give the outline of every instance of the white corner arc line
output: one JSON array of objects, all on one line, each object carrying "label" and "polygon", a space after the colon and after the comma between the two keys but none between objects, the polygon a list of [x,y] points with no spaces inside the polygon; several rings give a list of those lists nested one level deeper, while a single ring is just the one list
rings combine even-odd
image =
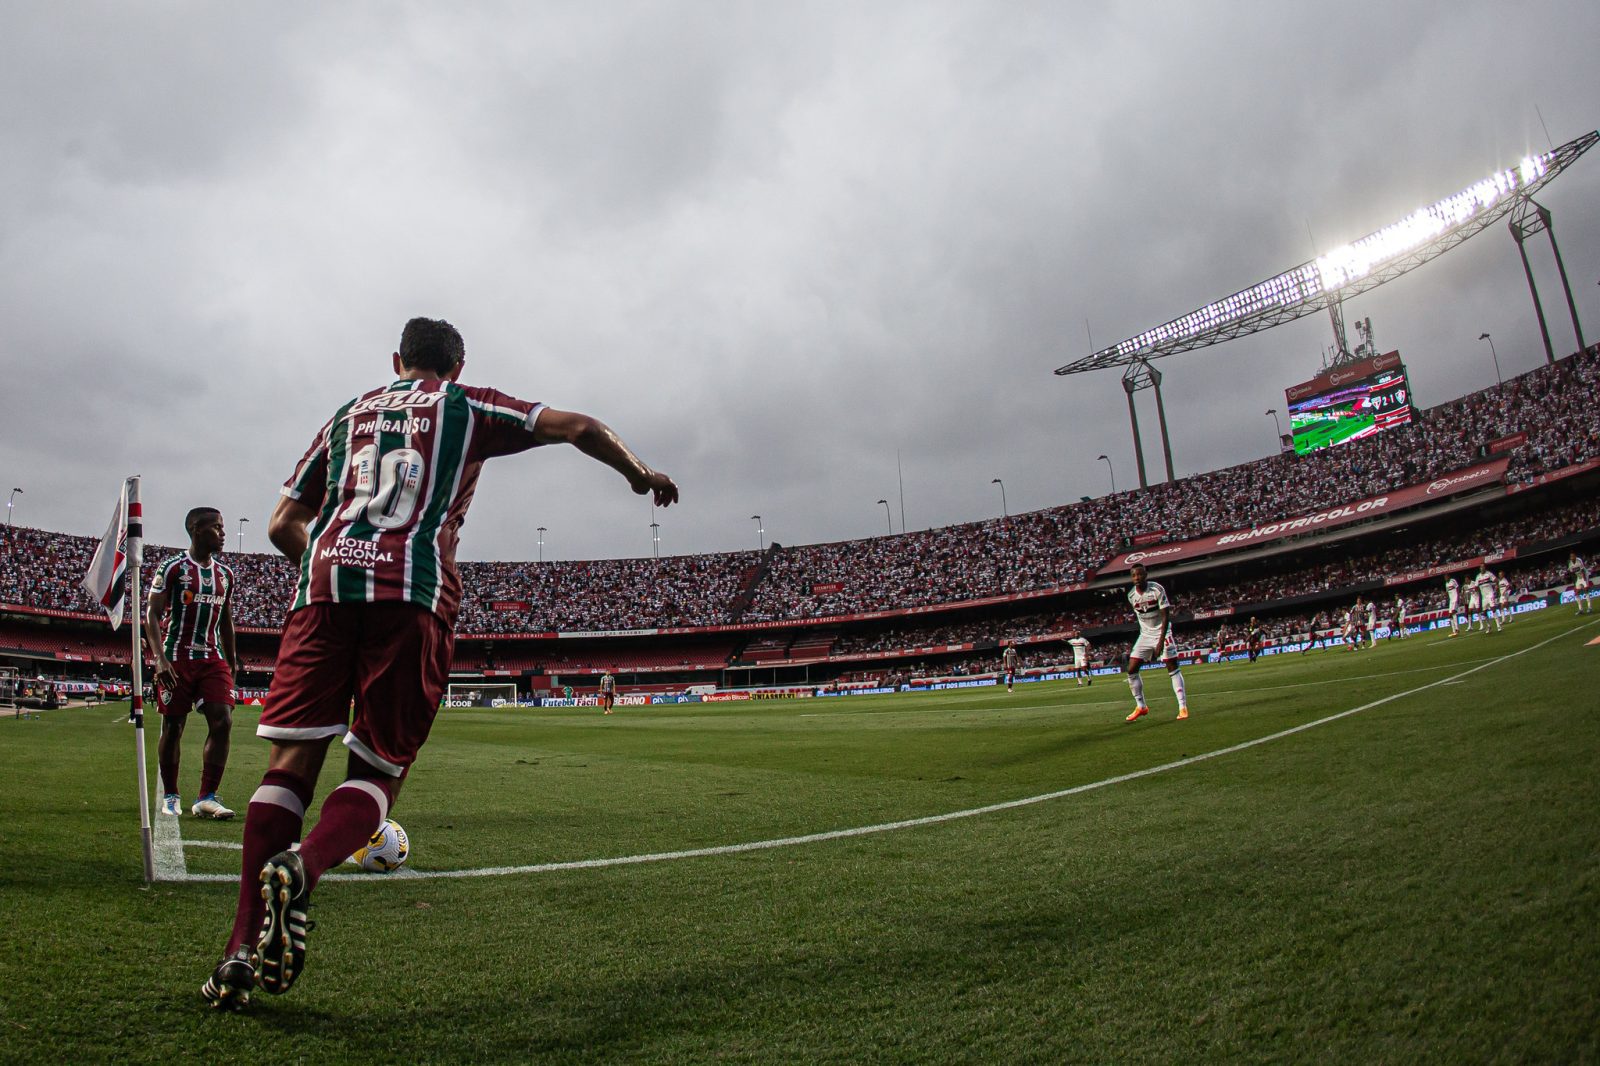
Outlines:
[{"label": "white corner arc line", "polygon": [[[1520,650],[1487,661],[1456,674],[1299,725],[1216,750],[1070,788],[970,809],[877,824],[738,844],[606,858],[524,865],[453,870],[421,871],[403,869],[391,874],[327,874],[320,880],[380,883],[402,880],[475,878],[604,868],[745,853],[877,834],[944,823],[1023,807],[1072,796],[1160,774],[1238,752],[1316,728],[1455,681],[1546,646],[1584,627],[1579,626]],[[189,874],[174,879],[189,881],[237,883],[237,876]]]},{"label": "white corner arc line", "polygon": [[187,873],[178,818],[157,814],[153,828],[153,863],[154,881],[178,881],[192,879]]}]

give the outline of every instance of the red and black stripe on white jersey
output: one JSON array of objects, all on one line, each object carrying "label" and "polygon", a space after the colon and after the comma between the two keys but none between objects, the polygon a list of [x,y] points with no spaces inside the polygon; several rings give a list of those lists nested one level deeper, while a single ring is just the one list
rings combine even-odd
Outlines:
[{"label": "red and black stripe on white jersey", "polygon": [[169,593],[166,632],[163,641],[163,653],[169,661],[219,659],[224,658],[220,645],[220,626],[235,581],[231,568],[215,558],[202,566],[186,552],[166,561],[157,570],[151,586],[151,596],[164,592]]}]

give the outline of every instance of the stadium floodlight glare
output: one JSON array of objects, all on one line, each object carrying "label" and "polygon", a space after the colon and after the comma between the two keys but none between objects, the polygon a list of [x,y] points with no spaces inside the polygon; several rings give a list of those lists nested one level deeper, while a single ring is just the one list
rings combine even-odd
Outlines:
[{"label": "stadium floodlight glare", "polygon": [[1319,311],[1338,301],[1387,282],[1437,257],[1508,215],[1520,200],[1547,184],[1600,139],[1600,132],[1591,132],[1543,154],[1525,157],[1519,164],[1496,171],[1459,192],[1409,214],[1405,218],[1263,282],[1056,369],[1056,375],[1073,374],[1167,356],[1257,332]]}]

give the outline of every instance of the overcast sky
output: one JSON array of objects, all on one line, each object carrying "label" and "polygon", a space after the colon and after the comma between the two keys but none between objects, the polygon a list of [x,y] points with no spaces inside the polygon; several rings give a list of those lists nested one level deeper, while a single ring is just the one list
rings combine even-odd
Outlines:
[{"label": "overcast sky", "polygon": [[[385,382],[402,323],[414,314],[449,318],[468,342],[468,381],[599,416],[682,487],[683,504],[659,515],[663,554],[755,548],[759,534],[793,544],[877,535],[902,526],[896,453],[904,466],[904,520],[912,530],[998,516],[1001,478],[1012,514],[1108,492],[1107,452],[1120,490],[1137,484],[1125,400],[1115,371],[1058,379],[1052,369],[1102,347],[1296,265],[1600,124],[1600,3],[1059,3],[107,4],[0,1],[0,351],[9,393],[0,433],[0,491],[17,485],[16,523],[98,536],[123,474],[142,473],[150,539],[178,545],[189,506],[214,503],[257,551],[280,485],[320,424],[346,398]],[[1508,376],[1545,357],[1514,240],[1498,225],[1446,256],[1347,305],[1348,319],[1372,317],[1381,350],[1399,349],[1427,406],[1494,382],[1486,330]],[[616,475],[568,448],[488,463],[462,540],[462,558],[534,558],[543,525],[546,560],[649,555],[651,508]],[[1264,334],[1160,362],[1178,475],[1266,455],[1285,387],[1316,374],[1332,331],[1321,314]],[[1600,338],[1600,150],[1544,190],[1589,341]],[[1530,245],[1559,354],[1574,347],[1548,245]],[[1146,457],[1160,476],[1153,407],[1145,407]]]}]

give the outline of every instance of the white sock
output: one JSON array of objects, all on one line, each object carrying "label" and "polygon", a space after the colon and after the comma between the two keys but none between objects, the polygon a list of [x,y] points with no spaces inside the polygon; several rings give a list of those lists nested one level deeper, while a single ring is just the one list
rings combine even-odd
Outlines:
[{"label": "white sock", "polygon": [[1180,706],[1186,706],[1186,689],[1181,670],[1170,673],[1170,678],[1174,692]]},{"label": "white sock", "polygon": [[1137,706],[1142,707],[1146,706],[1142,678],[1137,674],[1128,675],[1128,682]]}]

